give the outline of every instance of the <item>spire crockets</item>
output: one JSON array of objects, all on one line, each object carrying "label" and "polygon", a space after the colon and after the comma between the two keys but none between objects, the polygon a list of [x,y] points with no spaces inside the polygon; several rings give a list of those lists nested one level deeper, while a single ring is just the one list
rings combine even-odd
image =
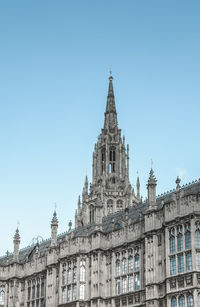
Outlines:
[{"label": "spire crockets", "polygon": [[51,223],[51,245],[52,247],[57,245],[57,237],[58,221],[56,211],[57,210],[54,210],[53,217]]},{"label": "spire crockets", "polygon": [[114,93],[112,79],[113,81],[112,73],[110,70],[109,84],[107,100],[106,110],[105,114],[104,129],[111,130],[113,130],[116,126],[117,128],[117,115],[115,103]]},{"label": "spire crockets", "polygon": [[19,252],[20,238],[19,231],[18,227],[17,227],[13,240],[14,245],[13,260],[14,262],[18,262],[19,260]]},{"label": "spire crockets", "polygon": [[156,205],[156,189],[157,181],[155,177],[154,172],[152,168],[151,166],[151,168],[149,178],[147,185],[148,191],[148,203],[149,209],[153,209]]}]

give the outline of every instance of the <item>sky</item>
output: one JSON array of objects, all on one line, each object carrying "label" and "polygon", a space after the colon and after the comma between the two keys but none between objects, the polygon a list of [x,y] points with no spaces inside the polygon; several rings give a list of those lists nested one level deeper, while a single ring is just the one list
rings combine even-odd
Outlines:
[{"label": "sky", "polygon": [[92,168],[92,154],[97,137],[103,125],[108,83],[109,71],[112,70],[116,105],[118,113],[118,122],[130,146],[130,180],[134,187],[138,170],[141,183],[141,192],[144,198],[147,194],[146,187],[152,160],[157,181],[157,195],[174,188],[177,175],[181,176],[181,185],[200,178],[200,144],[199,140],[200,122],[200,56],[200,18],[200,1],[171,0],[165,1],[153,0],[68,1],[64,0],[24,1],[0,1],[0,190],[0,257],[13,250],[13,237],[18,221],[22,247],[29,245],[33,238],[39,235],[45,239],[50,237],[50,225],[56,201],[59,224],[59,233],[66,231],[70,220],[74,221],[74,215],[77,204],[78,196],[82,191],[85,175],[91,180]]}]

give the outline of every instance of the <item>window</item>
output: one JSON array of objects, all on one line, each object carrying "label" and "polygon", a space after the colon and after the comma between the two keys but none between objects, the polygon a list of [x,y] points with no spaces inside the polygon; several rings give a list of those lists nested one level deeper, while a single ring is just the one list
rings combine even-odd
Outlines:
[{"label": "window", "polygon": [[106,162],[105,164],[106,160],[105,148],[103,148],[102,151],[102,175],[105,170],[105,168]]},{"label": "window", "polygon": [[185,300],[184,296],[180,296],[179,299],[179,307],[185,307]]},{"label": "window", "polygon": [[187,307],[194,307],[193,295],[191,293],[187,298]]},{"label": "window", "polygon": [[107,202],[107,210],[108,214],[111,214],[113,211],[113,202],[110,198]]},{"label": "window", "polygon": [[120,279],[116,279],[116,295],[119,295],[120,293]]},{"label": "window", "polygon": [[119,276],[120,274],[120,262],[118,259],[116,262],[116,276]]},{"label": "window", "polygon": [[66,288],[63,288],[62,291],[62,303],[66,303]]},{"label": "window", "polygon": [[111,148],[110,152],[109,161],[110,159],[109,166],[109,173],[111,173],[115,172],[116,165],[115,163],[116,159],[116,155],[115,148]]},{"label": "window", "polygon": [[68,273],[67,280],[68,284],[72,282],[72,270],[70,269],[69,268]]},{"label": "window", "polygon": [[81,284],[80,287],[80,299],[84,300],[85,296],[85,284]]},{"label": "window", "polygon": [[140,275],[141,274],[137,273],[135,275],[135,290],[139,290],[140,288]]},{"label": "window", "polygon": [[170,238],[170,254],[176,253],[175,252],[175,238],[176,237],[172,236]]},{"label": "window", "polygon": [[191,249],[191,235],[190,231],[187,231],[185,234],[185,249]]},{"label": "window", "polygon": [[91,205],[90,208],[90,222],[91,224],[94,223],[94,214],[95,210],[93,205]]},{"label": "window", "polygon": [[40,295],[40,284],[37,284],[37,292],[36,295],[38,299]]},{"label": "window", "polygon": [[67,287],[67,301],[70,302],[71,300],[71,285]]},{"label": "window", "polygon": [[198,228],[195,232],[195,246],[196,248],[200,248],[200,231]]},{"label": "window", "polygon": [[41,296],[44,297],[44,293],[45,291],[44,286],[44,282],[42,282],[41,287]]},{"label": "window", "polygon": [[31,298],[31,287],[29,287],[28,290],[28,300],[32,299]]},{"label": "window", "polygon": [[62,275],[62,285],[65,285],[66,283],[66,270],[63,270]]},{"label": "window", "polygon": [[186,254],[186,271],[188,271],[192,270],[192,259],[191,252],[190,252]]},{"label": "window", "polygon": [[73,270],[73,282],[76,282],[77,274],[77,267],[75,266]]},{"label": "window", "polygon": [[76,300],[77,292],[77,286],[75,284],[73,287],[73,300]]},{"label": "window", "polygon": [[197,252],[196,255],[196,269],[199,270],[200,270],[200,252]]},{"label": "window", "polygon": [[130,274],[129,279],[128,290],[131,291],[133,291],[133,276],[131,275]]},{"label": "window", "polygon": [[5,294],[4,287],[0,287],[0,305],[4,305],[5,303]]},{"label": "window", "polygon": [[80,280],[81,282],[85,282],[85,266],[83,265],[81,265],[80,270]]},{"label": "window", "polygon": [[171,256],[173,257],[170,257],[170,275],[175,275],[176,273],[176,261],[175,256]]},{"label": "window", "polygon": [[177,301],[175,297],[174,296],[171,300],[171,307],[177,307]]},{"label": "window", "polygon": [[32,289],[32,299],[35,299],[35,286],[33,286]]},{"label": "window", "polygon": [[118,201],[117,199],[117,211],[122,211],[123,209],[123,202],[120,198]]},{"label": "window", "polygon": [[125,293],[127,290],[127,279],[128,278],[124,277],[122,279],[122,293]]},{"label": "window", "polygon": [[184,270],[184,269],[183,254],[179,254],[178,257],[178,273],[182,273]]},{"label": "window", "polygon": [[131,256],[129,256],[128,261],[128,267],[129,273],[132,273],[133,271],[133,257]]},{"label": "window", "polygon": [[178,251],[182,251],[183,249],[183,237],[182,233],[179,233],[177,237],[177,247]]},{"label": "window", "polygon": [[136,254],[135,257],[135,270],[139,270],[140,266],[140,261],[139,254]]},{"label": "window", "polygon": [[127,269],[127,260],[124,258],[122,261],[122,274],[125,274]]}]

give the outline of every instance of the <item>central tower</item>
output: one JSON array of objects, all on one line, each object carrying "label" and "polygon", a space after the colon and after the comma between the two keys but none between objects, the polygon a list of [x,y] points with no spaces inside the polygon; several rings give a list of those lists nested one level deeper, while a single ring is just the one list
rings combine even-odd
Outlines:
[{"label": "central tower", "polygon": [[[124,209],[140,202],[139,193],[137,193],[137,198],[130,183],[129,176],[129,145],[125,146],[125,136],[122,140],[121,129],[118,128],[118,124],[113,85],[113,79],[112,74],[109,78],[109,84],[104,122],[104,128],[102,129],[94,148],[92,170],[92,183],[91,183],[88,192],[88,178],[86,177],[82,195],[82,205],[81,200],[79,196],[78,205],[78,211],[76,211],[75,222],[76,227],[88,224],[101,224],[104,216]],[[138,186],[139,184],[139,178],[138,180]]]}]

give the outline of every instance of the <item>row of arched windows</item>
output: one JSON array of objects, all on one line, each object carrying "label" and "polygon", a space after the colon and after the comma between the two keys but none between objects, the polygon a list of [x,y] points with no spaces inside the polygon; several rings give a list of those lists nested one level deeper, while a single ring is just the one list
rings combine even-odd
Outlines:
[{"label": "row of arched windows", "polygon": [[[183,295],[179,296],[179,298],[173,297],[172,296],[171,303],[171,307],[194,307],[194,301],[193,296],[194,295],[190,294],[186,297]],[[186,304],[187,301],[187,306]],[[197,306],[199,307],[199,305]]]},{"label": "row of arched windows", "polygon": [[[181,225],[178,226],[175,232],[175,228],[171,228],[169,232],[169,240],[170,254],[174,254],[174,253],[183,251],[184,249],[189,250],[187,249],[191,249],[191,234],[190,223],[186,223],[188,224],[185,224],[185,231],[183,234],[183,226]],[[175,233],[176,231],[176,235]]]}]

